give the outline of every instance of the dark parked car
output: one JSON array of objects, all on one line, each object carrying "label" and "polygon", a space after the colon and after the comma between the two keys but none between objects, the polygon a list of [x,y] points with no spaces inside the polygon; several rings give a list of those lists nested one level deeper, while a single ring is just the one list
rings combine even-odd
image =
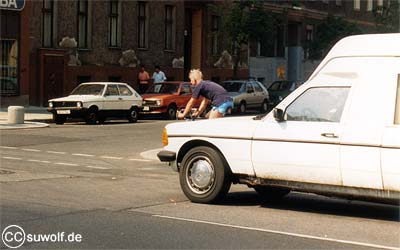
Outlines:
[{"label": "dark parked car", "polygon": [[268,91],[270,99],[270,104],[273,108],[287,96],[302,84],[302,82],[298,82],[292,81],[283,80],[281,81],[274,81],[268,89]]}]

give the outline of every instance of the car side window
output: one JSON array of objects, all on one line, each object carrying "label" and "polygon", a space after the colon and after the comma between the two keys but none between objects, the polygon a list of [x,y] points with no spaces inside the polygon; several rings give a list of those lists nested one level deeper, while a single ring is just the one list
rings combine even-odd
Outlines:
[{"label": "car side window", "polygon": [[315,88],[311,88],[307,90],[293,102],[290,104],[286,110],[287,117],[287,121],[300,121],[323,122],[340,122],[341,117],[348,95],[350,88],[346,87],[325,87],[323,88],[317,87]]},{"label": "car side window", "polygon": [[250,93],[254,92],[254,90],[251,83],[249,82],[247,83],[246,84],[246,90],[249,94]]},{"label": "car side window", "polygon": [[130,96],[134,93],[131,92],[127,86],[122,85],[118,85],[119,90],[120,94],[120,95],[125,96]]},{"label": "car side window", "polygon": [[108,96],[112,96],[119,95],[119,93],[117,85],[108,85],[107,88],[105,95]]},{"label": "car side window", "polygon": [[278,91],[280,87],[281,82],[280,84],[280,82],[276,82],[272,84],[269,88],[269,90],[276,91]]},{"label": "car side window", "polygon": [[191,90],[190,85],[185,84],[181,86],[181,90],[180,93],[182,95],[187,95],[191,93]]},{"label": "car side window", "polygon": [[256,92],[263,92],[263,90],[261,86],[260,87],[259,83],[255,82],[252,82],[253,88],[254,88]]}]

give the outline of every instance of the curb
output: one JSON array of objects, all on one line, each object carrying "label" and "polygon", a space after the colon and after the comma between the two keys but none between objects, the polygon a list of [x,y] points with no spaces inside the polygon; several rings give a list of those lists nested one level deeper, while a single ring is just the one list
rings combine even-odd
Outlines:
[{"label": "curb", "polygon": [[49,124],[45,123],[37,122],[32,122],[26,121],[22,124],[14,124],[0,123],[0,130],[8,130],[21,129],[25,129],[40,128],[49,127]]}]

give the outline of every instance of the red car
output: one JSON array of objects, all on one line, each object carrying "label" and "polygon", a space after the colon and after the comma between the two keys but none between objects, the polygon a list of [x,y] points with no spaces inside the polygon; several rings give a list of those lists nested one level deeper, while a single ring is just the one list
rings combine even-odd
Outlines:
[{"label": "red car", "polygon": [[[189,82],[170,81],[172,82],[168,82],[156,83],[150,86],[146,93],[142,95],[143,99],[143,107],[140,114],[163,114],[169,119],[176,119],[176,113],[178,109],[184,108],[192,96],[192,88]],[[199,98],[197,102],[195,103],[194,108],[198,108],[203,98]]]}]

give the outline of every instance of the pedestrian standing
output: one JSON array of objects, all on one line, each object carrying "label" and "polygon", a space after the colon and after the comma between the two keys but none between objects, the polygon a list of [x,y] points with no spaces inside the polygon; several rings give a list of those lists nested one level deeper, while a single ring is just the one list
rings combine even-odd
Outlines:
[{"label": "pedestrian standing", "polygon": [[140,94],[144,94],[147,90],[149,85],[149,82],[150,78],[148,73],[145,69],[145,66],[143,65],[141,65],[141,67],[140,71],[138,75],[139,86],[139,90]]},{"label": "pedestrian standing", "polygon": [[153,74],[153,78],[152,76],[154,83],[158,83],[166,81],[167,79],[163,71],[161,71],[159,66],[156,66],[155,68],[155,72]]}]

